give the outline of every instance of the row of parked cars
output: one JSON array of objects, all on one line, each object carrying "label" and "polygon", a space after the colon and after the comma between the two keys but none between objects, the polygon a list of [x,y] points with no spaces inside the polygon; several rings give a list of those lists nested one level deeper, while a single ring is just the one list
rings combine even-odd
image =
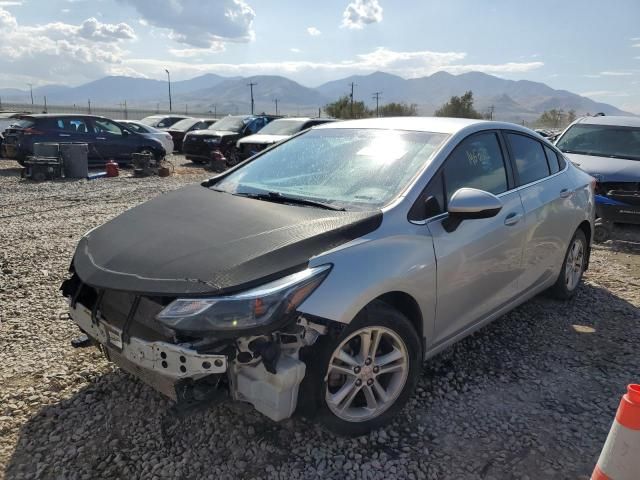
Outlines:
[{"label": "row of parked cars", "polygon": [[173,115],[155,115],[139,120],[114,120],[92,115],[62,114],[19,114],[0,118],[0,131],[4,130],[1,147],[3,156],[15,159],[22,164],[27,157],[33,154],[33,144],[39,142],[74,143],[87,143],[89,147],[89,162],[94,165],[103,164],[111,158],[121,163],[129,163],[132,153],[149,153],[158,159],[175,151],[184,153],[186,157],[196,163],[210,162],[214,151],[219,151],[232,166],[271,145],[310,127],[331,121],[326,118],[282,118],[269,115],[244,115],[228,116],[220,120],[212,118],[198,118]]}]

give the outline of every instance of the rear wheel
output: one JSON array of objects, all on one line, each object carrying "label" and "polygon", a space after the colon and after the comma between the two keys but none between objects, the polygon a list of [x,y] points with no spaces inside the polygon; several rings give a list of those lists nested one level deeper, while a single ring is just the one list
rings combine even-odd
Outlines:
[{"label": "rear wheel", "polygon": [[579,228],[572,238],[565,256],[563,265],[557,281],[549,290],[554,297],[565,300],[571,298],[575,293],[583,275],[586,262],[588,246],[584,232]]},{"label": "rear wheel", "polygon": [[323,338],[313,367],[308,370],[309,380],[315,383],[315,390],[320,403],[320,419],[323,424],[337,433],[351,436],[362,435],[389,422],[393,416],[399,412],[408,399],[416,383],[421,364],[421,342],[413,326],[404,315],[382,302],[376,301],[369,305],[343,331],[337,339]]}]

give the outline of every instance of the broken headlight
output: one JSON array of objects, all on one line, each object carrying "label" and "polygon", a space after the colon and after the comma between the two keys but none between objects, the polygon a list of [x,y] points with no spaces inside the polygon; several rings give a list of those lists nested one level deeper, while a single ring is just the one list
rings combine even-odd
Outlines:
[{"label": "broken headlight", "polygon": [[304,270],[238,294],[227,296],[203,298],[179,298],[172,302],[157,315],[156,319],[169,328],[186,333],[197,334],[238,331],[260,327],[274,323],[292,313],[322,282],[330,270],[330,264]]}]

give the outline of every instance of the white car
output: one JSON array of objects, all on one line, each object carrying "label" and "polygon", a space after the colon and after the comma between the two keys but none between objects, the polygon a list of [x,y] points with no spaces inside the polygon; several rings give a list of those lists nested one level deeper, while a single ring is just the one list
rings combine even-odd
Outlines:
[{"label": "white car", "polygon": [[120,124],[124,125],[135,132],[140,134],[146,137],[155,139],[161,142],[168,155],[174,151],[174,143],[171,135],[165,131],[143,124],[139,121],[129,120],[115,120]]}]

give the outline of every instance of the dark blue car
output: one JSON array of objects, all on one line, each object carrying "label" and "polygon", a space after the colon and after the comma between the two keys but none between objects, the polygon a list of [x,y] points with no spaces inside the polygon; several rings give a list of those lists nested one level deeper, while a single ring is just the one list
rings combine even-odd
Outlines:
[{"label": "dark blue car", "polygon": [[607,239],[614,223],[640,224],[640,118],[619,116],[597,116],[578,119],[565,130],[556,142],[556,146],[568,156],[571,161],[596,179],[596,209],[597,219],[594,240],[603,241]]},{"label": "dark blue car", "polygon": [[164,148],[160,142],[154,139],[143,136],[112,120],[100,116],[69,114],[34,114],[21,116],[4,132],[3,153],[6,158],[13,158],[23,165],[25,158],[33,154],[33,144],[41,142],[68,143],[87,143],[89,147],[89,165],[101,165],[106,163],[109,159],[113,159],[122,164],[131,164],[131,153],[151,153],[158,159],[164,157],[166,153]]}]

